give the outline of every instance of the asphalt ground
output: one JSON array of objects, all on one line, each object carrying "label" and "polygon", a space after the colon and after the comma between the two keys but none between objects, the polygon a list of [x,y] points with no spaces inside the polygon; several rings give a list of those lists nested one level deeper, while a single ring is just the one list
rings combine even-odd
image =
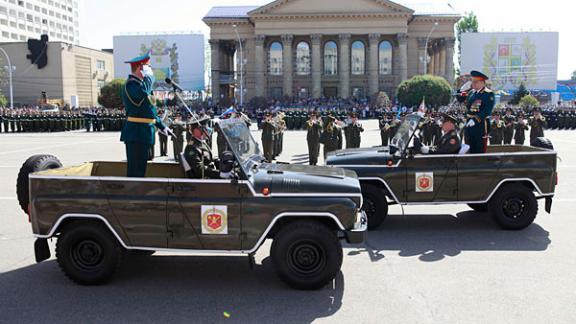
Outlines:
[{"label": "asphalt ground", "polygon": [[[366,243],[360,246],[345,246],[342,270],[333,283],[318,291],[299,291],[290,289],[276,278],[269,257],[269,241],[256,254],[256,267],[251,271],[246,257],[222,256],[202,256],[160,253],[151,257],[129,258],[113,281],[104,286],[84,287],[72,283],[62,274],[53,258],[40,264],[35,264],[31,228],[15,197],[15,181],[20,166],[30,155],[44,153],[56,155],[66,166],[96,160],[124,160],[124,148],[117,133],[88,133],[81,131],[70,133],[36,134],[0,134],[0,293],[0,323],[95,323],[148,323],[170,322],[195,323],[305,323],[309,322],[366,323],[576,323],[576,228],[575,207],[576,159],[575,131],[546,131],[563,160],[558,164],[560,178],[551,216],[545,213],[542,203],[535,223],[523,231],[503,231],[494,225],[487,214],[472,212],[465,206],[430,206],[390,207],[390,216],[379,230],[368,233]],[[302,163],[306,154],[305,131],[288,131],[285,136],[282,161]],[[362,141],[363,146],[377,145],[380,141],[376,121],[368,121]],[[255,130],[254,135],[259,141],[260,133]]]}]

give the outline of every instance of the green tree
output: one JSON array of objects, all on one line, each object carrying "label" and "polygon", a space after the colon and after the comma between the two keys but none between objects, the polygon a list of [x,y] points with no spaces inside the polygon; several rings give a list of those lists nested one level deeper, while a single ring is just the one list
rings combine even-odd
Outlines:
[{"label": "green tree", "polygon": [[433,107],[437,107],[446,105],[450,102],[451,96],[451,86],[445,78],[428,75],[419,75],[401,83],[397,90],[397,99],[404,105],[411,107],[418,106],[422,101],[425,96],[426,100],[426,103]]},{"label": "green tree", "polygon": [[100,94],[98,97],[98,103],[104,107],[109,108],[119,108],[123,106],[121,95],[121,92],[125,84],[125,80],[121,79],[114,79],[114,80],[104,85],[101,89]]},{"label": "green tree", "polygon": [[520,104],[521,99],[530,94],[527,90],[524,84],[525,83],[521,83],[517,90],[514,94],[512,99],[509,104],[516,105]]},{"label": "green tree", "polygon": [[7,107],[8,105],[8,101],[6,97],[5,97],[1,91],[0,92],[0,107]]},{"label": "green tree", "polygon": [[456,27],[458,46],[458,69],[457,73],[460,74],[461,60],[461,49],[462,51],[461,42],[461,37],[463,33],[474,33],[478,32],[479,28],[479,24],[478,19],[474,12],[465,13],[465,14],[457,24]]},{"label": "green tree", "polygon": [[521,107],[525,109],[530,109],[539,106],[540,103],[539,103],[538,99],[531,95],[526,95],[521,99],[519,103]]}]

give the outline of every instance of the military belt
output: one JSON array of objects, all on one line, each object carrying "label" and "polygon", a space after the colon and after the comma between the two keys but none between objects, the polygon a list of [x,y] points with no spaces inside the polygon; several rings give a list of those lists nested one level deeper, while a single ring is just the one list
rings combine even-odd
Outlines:
[{"label": "military belt", "polygon": [[132,117],[128,117],[127,120],[129,122],[145,124],[155,124],[156,120],[155,119],[145,118]]}]

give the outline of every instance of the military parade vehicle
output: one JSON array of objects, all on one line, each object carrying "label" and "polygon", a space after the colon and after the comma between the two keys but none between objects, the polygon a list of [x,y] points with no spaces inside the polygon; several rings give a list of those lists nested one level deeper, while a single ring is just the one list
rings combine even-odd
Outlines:
[{"label": "military parade vehicle", "polygon": [[418,136],[422,118],[419,114],[414,114],[406,117],[390,145],[386,147],[363,148],[333,152],[328,156],[326,164],[355,171],[360,179],[364,201],[363,208],[367,215],[369,229],[374,229],[380,226],[388,214],[388,205],[408,205],[466,204],[476,211],[490,213],[497,224],[504,229],[519,230],[529,226],[534,220],[538,212],[538,199],[545,199],[545,209],[549,214],[557,182],[557,154],[548,140],[541,138],[537,141],[538,147],[507,145],[489,146],[486,154],[468,154],[465,144],[459,154],[450,155],[422,154],[414,149],[414,137]]},{"label": "military parade vehicle", "polygon": [[149,163],[146,178],[126,178],[126,162],[92,162],[70,167],[62,167],[57,158],[47,155],[40,155],[29,158],[22,167],[18,178],[17,191],[20,204],[29,217],[34,235],[36,261],[40,262],[50,257],[48,239],[57,238],[55,252],[57,261],[64,274],[76,283],[89,285],[105,283],[120,265],[125,251],[152,253],[156,251],[179,252],[219,253],[248,255],[253,263],[253,255],[267,239],[272,239],[270,254],[273,267],[280,278],[290,286],[300,289],[318,289],[333,279],[340,270],[343,256],[341,240],[354,244],[363,242],[367,221],[362,208],[362,194],[360,184],[354,172],[337,168],[265,163],[258,147],[245,123],[235,118],[219,123],[232,151],[231,158],[220,163],[232,166],[234,175],[232,179],[189,179],[182,165],[174,163]]}]

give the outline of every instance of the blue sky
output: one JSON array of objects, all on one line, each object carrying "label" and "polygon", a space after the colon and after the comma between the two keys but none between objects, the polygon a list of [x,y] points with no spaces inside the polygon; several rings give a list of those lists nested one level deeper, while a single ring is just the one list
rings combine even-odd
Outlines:
[{"label": "blue sky", "polygon": [[[271,2],[271,0],[166,0],[80,0],[80,37],[81,45],[96,48],[111,48],[113,35],[129,32],[192,31],[201,31],[207,34],[209,30],[201,20],[212,6],[239,5],[261,5]],[[524,1],[486,0],[477,1],[465,0],[451,0],[449,1],[459,12],[474,11],[479,17],[481,31],[560,31],[559,79],[567,79],[576,68],[576,42],[573,36],[576,26],[573,15],[576,10],[576,1],[552,0],[533,2]],[[447,3],[447,1],[429,0],[441,3]],[[414,0],[413,3],[423,1]]]}]

